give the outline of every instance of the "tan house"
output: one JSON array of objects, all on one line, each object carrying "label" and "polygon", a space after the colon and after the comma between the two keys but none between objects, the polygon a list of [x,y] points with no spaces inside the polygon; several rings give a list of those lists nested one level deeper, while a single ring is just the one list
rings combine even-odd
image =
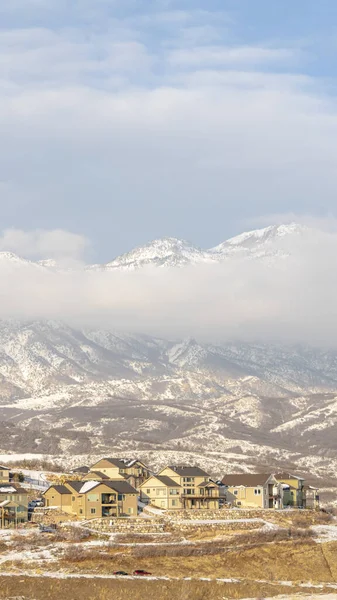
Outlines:
[{"label": "tan house", "polygon": [[20,524],[24,523],[28,521],[28,491],[16,484],[0,483],[0,528],[11,527],[15,527]]},{"label": "tan house", "polygon": [[304,483],[304,478],[299,477],[289,473],[282,472],[275,474],[275,477],[279,483],[283,484],[283,505],[303,508],[306,504],[306,495]]},{"label": "tan house", "polygon": [[98,473],[100,478],[103,474],[104,475],[113,480],[120,479],[126,479],[134,487],[138,489],[141,483],[142,483],[152,474],[145,464],[138,460],[111,458],[102,458],[92,466],[88,474],[84,479],[90,477],[90,472]]},{"label": "tan house", "polygon": [[223,478],[222,482],[226,487],[226,499],[227,503],[236,506],[246,508],[283,508],[283,489],[273,474],[228,474]]},{"label": "tan house", "polygon": [[57,508],[81,519],[86,519],[108,517],[131,516],[136,516],[138,511],[138,501],[136,489],[130,486],[128,482],[124,480],[119,480],[113,481],[109,480],[107,481],[67,481],[62,485],[52,485],[44,494],[46,507],[52,507]]},{"label": "tan house", "polygon": [[304,487],[305,499],[305,508],[308,508],[315,509],[319,508],[319,489],[315,487],[309,485],[305,485]]},{"label": "tan house", "polygon": [[177,509],[182,508],[181,495],[182,489],[179,483],[178,483],[169,477],[165,476],[153,475],[142,484],[140,486],[140,498],[142,502],[156,506],[163,509]]},{"label": "tan house", "polygon": [[9,483],[9,476],[10,470],[8,467],[2,466],[0,464],[0,483]]},{"label": "tan house", "polygon": [[152,476],[140,486],[141,500],[164,509],[197,509],[204,508],[215,509],[219,508],[220,496],[220,486],[216,483],[210,480],[210,476],[203,470],[198,467],[182,466],[167,466],[156,475]]}]

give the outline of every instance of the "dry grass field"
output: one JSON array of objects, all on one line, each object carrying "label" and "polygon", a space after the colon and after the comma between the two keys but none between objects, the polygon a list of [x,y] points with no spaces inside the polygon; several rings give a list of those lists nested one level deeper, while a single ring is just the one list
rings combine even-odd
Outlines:
[{"label": "dry grass field", "polygon": [[[119,533],[110,539],[76,528],[59,529],[56,535],[41,534],[36,531],[13,533],[5,539],[0,540],[0,599],[17,598],[21,600],[59,600],[66,596],[72,600],[85,596],[86,600],[125,600],[155,597],[159,600],[188,600],[250,598],[270,598],[285,594],[334,593],[337,599],[337,530],[334,519],[324,513],[311,513],[283,512],[270,515],[271,525],[252,530],[224,531],[215,527],[206,531],[194,523],[186,530],[180,532],[174,528],[164,534]],[[152,578],[113,578],[113,571],[123,570],[130,574],[136,569],[143,569],[152,573]],[[320,537],[318,526],[333,529],[331,540]]]}]

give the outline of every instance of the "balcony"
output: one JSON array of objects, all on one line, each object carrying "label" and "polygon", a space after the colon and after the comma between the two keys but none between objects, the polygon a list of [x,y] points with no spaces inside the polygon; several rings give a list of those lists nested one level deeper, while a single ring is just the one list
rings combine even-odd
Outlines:
[{"label": "balcony", "polygon": [[115,505],[117,502],[117,498],[116,494],[102,494],[101,497],[101,504],[104,505]]}]

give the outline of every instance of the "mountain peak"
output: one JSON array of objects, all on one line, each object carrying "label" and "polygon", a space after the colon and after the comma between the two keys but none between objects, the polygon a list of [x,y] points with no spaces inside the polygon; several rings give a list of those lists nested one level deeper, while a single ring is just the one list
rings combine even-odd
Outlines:
[{"label": "mountain peak", "polygon": [[212,252],[221,253],[227,249],[244,248],[251,249],[254,247],[267,243],[275,241],[278,239],[288,236],[300,235],[309,230],[309,227],[293,222],[287,224],[273,225],[263,228],[246,232],[243,233],[231,238],[211,249]]},{"label": "mountain peak", "polygon": [[152,241],[142,246],[137,247],[129,252],[122,255],[116,258],[112,261],[102,266],[103,269],[110,270],[117,268],[131,270],[149,265],[156,266],[164,266],[168,267],[180,266],[191,263],[208,261],[208,252],[190,244],[188,241],[172,237],[164,237]]}]

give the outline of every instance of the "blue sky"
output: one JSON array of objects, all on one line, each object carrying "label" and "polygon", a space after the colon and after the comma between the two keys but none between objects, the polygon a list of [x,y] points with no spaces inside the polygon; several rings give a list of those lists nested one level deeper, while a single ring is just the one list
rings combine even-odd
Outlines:
[{"label": "blue sky", "polygon": [[87,252],[87,260],[108,261],[121,252],[160,236],[180,236],[206,248],[248,228],[289,219],[336,223],[337,160],[336,57],[337,3],[332,0],[313,1],[221,0],[200,1],[77,0],[0,0],[0,192],[3,236],[0,246],[12,238],[11,249],[30,254],[22,239],[37,240],[36,230],[42,230],[44,243],[32,247],[31,256],[48,256],[48,232],[57,230],[65,235],[50,235],[53,254],[56,240],[70,251]]}]

